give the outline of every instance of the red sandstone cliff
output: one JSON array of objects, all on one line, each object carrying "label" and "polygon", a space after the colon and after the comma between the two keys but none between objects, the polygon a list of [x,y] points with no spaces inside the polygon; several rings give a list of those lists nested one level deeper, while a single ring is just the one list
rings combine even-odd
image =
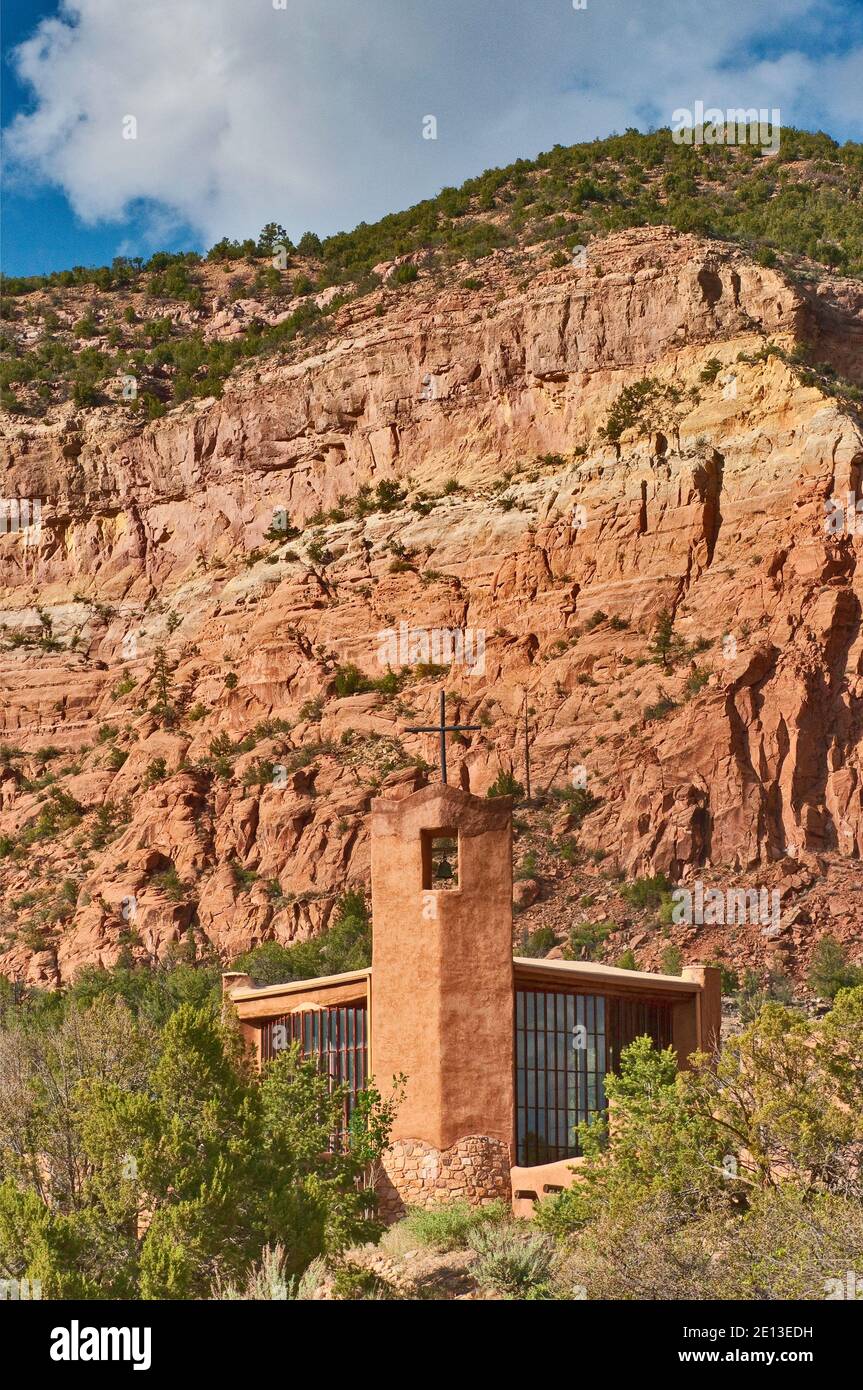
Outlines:
[{"label": "red sandstone cliff", "polygon": [[[43,499],[40,544],[0,534],[0,710],[0,749],[16,750],[0,773],[1,972],[44,984],[68,979],[83,963],[159,957],[189,928],[227,957],[265,938],[291,939],[323,924],[343,887],[368,878],[367,807],[380,787],[422,777],[410,758],[435,758],[434,739],[403,733],[403,725],[433,716],[441,677],[414,672],[399,693],[336,694],[336,672],[351,663],[375,680],[383,629],[468,629],[486,634],[483,674],[455,665],[445,679],[463,721],[485,726],[450,752],[451,777],[482,795],[503,767],[523,778],[519,710],[530,704],[533,790],[566,785],[579,764],[600,804],[578,830],[577,867],[547,857],[548,844],[567,833],[566,811],[526,811],[521,834],[534,833],[545,895],[523,918],[568,928],[588,887],[596,914],[616,918],[621,945],[634,939],[608,869],[784,890],[784,927],[771,938],[756,926],[673,934],[687,954],[803,969],[813,942],[827,928],[860,953],[859,859],[863,845],[863,647],[859,537],[825,534],[825,499],[861,491],[863,424],[817,377],[788,361],[800,343],[847,379],[863,380],[863,292],[856,281],[827,281],[806,290],[731,247],[658,228],[623,232],[592,244],[587,268],[543,269],[499,252],[483,263],[483,289],[441,288],[426,274],[397,298],[376,292],[341,309],[311,356],[282,365],[270,363],[231,377],[221,400],[185,404],[151,425],[131,425],[117,408],[56,409],[40,424],[4,417],[0,494]],[[675,387],[683,402],[667,425],[604,442],[600,432],[622,388],[646,376]],[[395,509],[350,517],[359,486],[395,479],[407,494]],[[648,658],[659,611],[667,610],[686,649],[667,672]],[[174,727],[155,716],[154,652],[166,650]],[[279,507],[302,532],[282,544],[264,538]],[[340,505],[347,518],[311,531],[305,521]],[[642,931],[638,959],[651,964],[662,943]],[[249,770],[264,762],[286,770],[257,786]],[[48,806],[46,834],[27,837]],[[123,904],[135,897],[134,934]]]}]

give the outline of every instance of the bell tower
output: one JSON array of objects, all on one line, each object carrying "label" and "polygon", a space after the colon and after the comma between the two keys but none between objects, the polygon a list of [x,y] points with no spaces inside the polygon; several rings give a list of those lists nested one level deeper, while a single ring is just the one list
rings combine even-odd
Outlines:
[{"label": "bell tower", "polygon": [[482,799],[445,784],[433,784],[400,800],[377,799],[372,806],[372,884],[373,942],[370,1067],[383,1090],[395,1073],[407,1075],[406,1095],[395,1122],[392,1147],[385,1162],[384,1208],[397,1213],[402,1203],[424,1204],[463,1196],[472,1201],[508,1196],[514,1119],[513,1077],[512,834],[510,798]]}]

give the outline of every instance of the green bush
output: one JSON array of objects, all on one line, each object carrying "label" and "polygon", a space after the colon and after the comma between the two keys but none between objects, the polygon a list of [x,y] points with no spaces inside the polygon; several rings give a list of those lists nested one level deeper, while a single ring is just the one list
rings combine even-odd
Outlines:
[{"label": "green bush", "polygon": [[[299,1061],[296,1048],[284,1051],[259,1074],[251,1075],[235,1030],[220,1022],[216,1008],[179,1005],[159,1034],[131,1017],[123,1004],[107,996],[70,1013],[64,1000],[28,1016],[28,1027],[6,1030],[2,1045],[17,1077],[16,1106],[0,1095],[0,1146],[5,1158],[0,1187],[0,1267],[15,1277],[40,1278],[44,1296],[53,1299],[205,1299],[218,1281],[243,1287],[266,1245],[283,1247],[285,1280],[296,1279],[314,1258],[380,1236],[368,1175],[388,1142],[394,1106],[371,1088],[364,1093],[343,1144],[331,1142],[342,1126],[344,1095],[312,1061]],[[50,1203],[43,1197],[41,1180],[28,1156],[13,1156],[12,1127],[21,1125],[52,1155]],[[147,1223],[136,1220],[146,1205]]]},{"label": "green bush", "polygon": [[592,792],[586,788],[568,786],[552,791],[555,798],[563,802],[566,806],[571,820],[576,828],[580,826],[584,818],[594,811],[601,803],[601,799]]},{"label": "green bush", "polygon": [[337,668],[335,676],[335,694],[340,697],[346,697],[367,691],[372,688],[372,683],[359,669],[355,664],[348,664]]},{"label": "green bush", "polygon": [[662,902],[663,896],[669,894],[673,886],[665,874],[661,872],[653,876],[636,878],[631,884],[622,885],[619,891],[622,897],[635,908],[658,908]]},{"label": "green bush", "polygon": [[548,926],[541,926],[528,935],[527,933],[521,943],[519,954],[525,957],[543,958],[558,943],[553,929]]},{"label": "green bush", "polygon": [[675,944],[670,944],[664,948],[660,960],[660,972],[667,975],[679,976],[682,970],[683,958],[680,950]]},{"label": "green bush", "polygon": [[452,1201],[432,1207],[410,1209],[401,1226],[418,1244],[442,1251],[470,1248],[476,1231],[491,1223],[500,1222],[509,1218],[510,1212],[508,1205],[501,1201],[496,1201],[480,1206],[474,1206],[464,1201]]},{"label": "green bush", "polygon": [[841,989],[854,987],[863,984],[863,969],[848,963],[844,950],[833,936],[826,934],[820,938],[814,952],[808,976],[808,983],[813,992],[822,998],[833,1000]]},{"label": "green bush", "polygon": [[409,263],[405,263],[395,268],[390,277],[391,281],[398,285],[404,285],[416,281],[419,273],[418,268],[415,264]]},{"label": "green bush", "polygon": [[536,852],[531,850],[526,853],[522,862],[517,868],[514,876],[517,881],[521,881],[533,879],[537,873],[537,859]]},{"label": "green bush", "polygon": [[519,800],[524,796],[524,786],[518,782],[513,773],[502,770],[488,790],[486,794],[488,798],[509,797]]},{"label": "green bush", "polygon": [[594,960],[600,957],[602,947],[610,934],[615,930],[615,924],[611,921],[595,923],[584,921],[571,928],[567,947],[564,950],[564,958],[579,960]]},{"label": "green bush", "polygon": [[393,1285],[376,1272],[347,1261],[342,1261],[336,1268],[333,1279],[333,1298],[338,1301],[370,1301],[393,1300],[400,1296]]},{"label": "green bush", "polygon": [[523,1298],[533,1289],[547,1283],[552,1271],[555,1255],[554,1244],[546,1234],[523,1224],[488,1225],[471,1233],[470,1244],[477,1254],[477,1259],[472,1271],[479,1284],[513,1298]]},{"label": "green bush", "polygon": [[654,705],[644,707],[643,715],[646,722],[656,722],[662,720],[677,707],[676,702],[666,695],[665,695]]},{"label": "green bush", "polygon": [[349,890],[336,904],[331,925],[323,933],[306,941],[284,946],[276,942],[264,943],[234,960],[232,968],[250,974],[255,984],[272,984],[312,978],[365,968],[371,964],[371,922],[363,893]]}]

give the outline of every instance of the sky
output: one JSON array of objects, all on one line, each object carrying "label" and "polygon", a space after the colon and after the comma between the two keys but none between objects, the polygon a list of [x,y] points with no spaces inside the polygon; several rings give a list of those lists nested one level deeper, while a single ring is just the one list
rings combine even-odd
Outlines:
[{"label": "sky", "polygon": [[205,249],[221,238],[255,236],[267,221],[280,222],[295,241],[306,228],[324,235],[397,211],[490,168],[563,144],[670,124],[675,109],[704,106],[779,108],[782,125],[826,131],[837,140],[863,140],[863,0],[585,0],[476,0],[59,0],[4,0],[0,45],[3,146],[0,264],[7,274],[32,274],[168,249]]}]

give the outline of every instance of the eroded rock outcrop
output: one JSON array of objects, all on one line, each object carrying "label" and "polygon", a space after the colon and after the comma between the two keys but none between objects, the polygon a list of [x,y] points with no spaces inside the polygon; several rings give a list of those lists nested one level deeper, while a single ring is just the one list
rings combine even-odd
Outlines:
[{"label": "eroded rock outcrop", "polygon": [[[373,295],[339,310],[331,337],[309,358],[232,377],[221,400],[187,405],[148,425],[131,427],[116,409],[60,410],[39,425],[6,420],[1,491],[43,501],[40,544],[0,535],[0,747],[21,750],[0,773],[0,837],[8,945],[0,969],[46,983],[69,978],[83,963],[161,956],[189,930],[228,957],[271,935],[286,941],[324,925],[339,891],[368,877],[367,808],[376,788],[422,777],[412,758],[434,759],[433,739],[403,732],[413,715],[432,716],[439,680],[418,643],[402,690],[345,692],[338,671],[353,665],[372,682],[385,675],[383,633],[466,629],[483,635],[483,669],[454,665],[445,680],[459,714],[484,727],[450,752],[452,776],[482,795],[503,768],[522,772],[520,708],[529,703],[534,791],[568,784],[577,764],[600,803],[579,828],[582,851],[605,851],[624,872],[778,874],[790,859],[848,887],[846,868],[863,850],[863,649],[859,536],[825,533],[825,499],[860,492],[863,428],[853,412],[792,360],[804,338],[849,378],[860,375],[863,297],[850,281],[805,290],[727,246],[657,228],[620,233],[592,246],[589,268],[542,271],[527,281],[502,252],[489,259],[482,290],[439,289],[424,276],[381,317]],[[681,403],[657,424],[642,419],[613,442],[600,434],[620,390],[645,376],[674,389]],[[74,906],[16,938],[17,901],[70,878],[79,886]],[[20,846],[59,786],[74,802],[56,831]],[[393,480],[407,495],[396,505],[355,515],[358,488]],[[650,640],[663,609],[673,618],[677,650],[667,669],[650,658]],[[153,713],[157,650],[166,652],[174,726]],[[281,543],[269,528],[282,508],[300,533]],[[108,804],[110,825],[94,836],[95,817]],[[311,525],[322,509],[345,517]],[[123,909],[134,898],[135,931]]]}]

